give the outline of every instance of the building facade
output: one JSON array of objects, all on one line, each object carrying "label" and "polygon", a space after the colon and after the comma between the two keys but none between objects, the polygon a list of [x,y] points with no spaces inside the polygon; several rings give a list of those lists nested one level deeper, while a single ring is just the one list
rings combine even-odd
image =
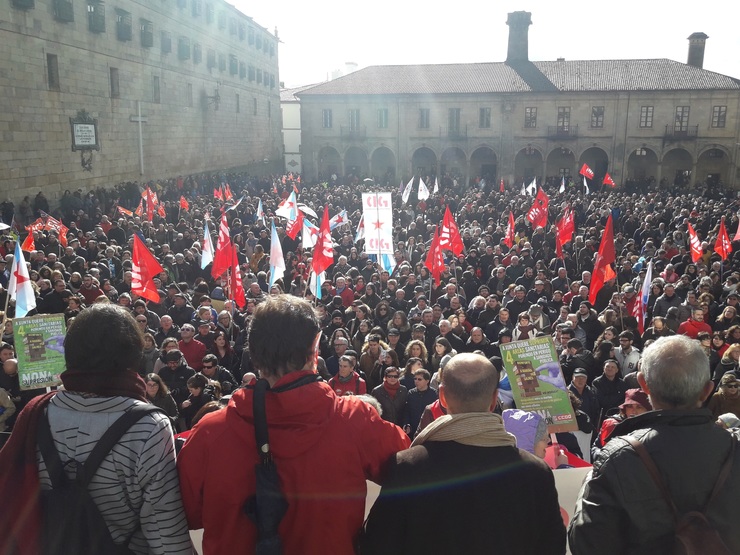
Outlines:
[{"label": "building facade", "polygon": [[529,62],[527,32],[532,19],[528,11],[509,14],[509,50],[506,62],[494,63],[370,67],[297,93],[301,101],[302,148],[304,173],[310,178],[325,179],[332,174],[353,174],[395,184],[414,175],[448,175],[467,180],[480,177],[517,186],[534,178],[576,175],[584,162],[594,169],[598,185],[607,171],[617,184],[632,180],[653,180],[657,183],[689,185],[707,180],[740,189],[739,151],[740,123],[740,80],[701,69],[707,35],[696,33],[690,37],[688,65],[666,59]]},{"label": "building facade", "polygon": [[[282,166],[278,76],[278,39],[223,0],[167,0],[152,2],[129,0],[5,0],[0,7],[0,191],[13,201],[42,190],[53,201],[66,189],[89,188],[126,181],[143,181],[228,168]],[[88,125],[73,125],[72,119]]]},{"label": "building facade", "polygon": [[303,173],[301,147],[301,130],[300,101],[296,94],[314,85],[308,85],[301,87],[281,90],[280,95],[282,118],[283,149],[284,155],[284,169],[286,172]]}]

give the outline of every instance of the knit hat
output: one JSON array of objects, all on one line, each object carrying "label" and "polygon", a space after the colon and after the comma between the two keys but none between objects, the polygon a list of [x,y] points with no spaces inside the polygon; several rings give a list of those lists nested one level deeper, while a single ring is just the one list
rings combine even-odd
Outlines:
[{"label": "knit hat", "polygon": [[620,409],[624,409],[628,406],[641,406],[648,411],[652,410],[652,407],[647,395],[642,389],[637,388],[633,389],[628,389],[625,394],[625,400],[619,407]]},{"label": "knit hat", "polygon": [[545,419],[537,413],[524,411],[519,409],[505,409],[502,414],[506,431],[515,436],[517,440],[517,447],[534,455],[534,446],[540,441],[547,438],[547,425]]},{"label": "knit hat", "polygon": [[733,413],[726,413],[721,415],[716,419],[726,428],[735,428],[740,427],[740,419]]},{"label": "knit hat", "polygon": [[738,380],[734,373],[735,372],[727,372],[722,376],[720,385],[734,384],[738,383]]}]

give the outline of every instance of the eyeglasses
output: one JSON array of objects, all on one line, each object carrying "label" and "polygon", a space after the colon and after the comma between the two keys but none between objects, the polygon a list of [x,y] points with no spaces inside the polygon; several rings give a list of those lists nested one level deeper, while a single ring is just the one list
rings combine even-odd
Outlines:
[{"label": "eyeglasses", "polygon": [[737,389],[740,385],[736,384],[726,384],[722,387],[725,387],[731,389]]},{"label": "eyeglasses", "polygon": [[145,323],[148,321],[145,319],[137,319],[136,321],[139,323]]},{"label": "eyeglasses", "polygon": [[399,377],[399,375],[397,374],[390,374],[386,375],[386,377],[392,379],[398,379]]},{"label": "eyeglasses", "polygon": [[215,368],[214,367],[214,365],[205,365],[205,363],[202,367],[202,368],[207,369]]}]

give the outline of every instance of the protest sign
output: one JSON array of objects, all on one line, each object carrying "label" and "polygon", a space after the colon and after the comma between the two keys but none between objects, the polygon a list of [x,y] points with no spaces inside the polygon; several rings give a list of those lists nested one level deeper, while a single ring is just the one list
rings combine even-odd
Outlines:
[{"label": "protest sign", "polygon": [[16,318],[13,323],[18,365],[18,371],[21,390],[35,389],[56,386],[61,383],[59,376],[65,369],[64,350],[64,338],[67,331],[63,314]]}]

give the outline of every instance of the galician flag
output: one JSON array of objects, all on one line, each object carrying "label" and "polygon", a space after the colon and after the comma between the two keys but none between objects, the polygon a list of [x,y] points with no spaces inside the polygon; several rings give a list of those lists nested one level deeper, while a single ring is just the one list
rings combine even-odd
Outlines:
[{"label": "galician flag", "polygon": [[204,238],[202,247],[201,262],[201,269],[205,269],[205,267],[213,261],[214,255],[214,248],[211,236],[209,230],[208,225],[208,221],[206,219],[204,229]]},{"label": "galician flag", "polygon": [[270,274],[269,287],[272,287],[277,280],[278,279],[283,277],[286,268],[281,243],[273,220],[272,222],[270,258],[269,262],[270,266]]},{"label": "galician flag", "polygon": [[420,177],[417,197],[421,201],[428,199],[430,195],[429,191],[427,187],[422,178],[421,179]]},{"label": "galician flag", "polygon": [[11,266],[11,273],[9,281],[8,289],[11,299],[15,300],[16,304],[15,317],[24,317],[32,310],[36,308],[36,300],[34,291],[30,280],[28,271],[22,251],[20,243],[16,240],[13,262]]},{"label": "galician flag", "polygon": [[407,184],[402,194],[402,201],[404,205],[408,202],[411,192],[414,178],[413,176]]}]

